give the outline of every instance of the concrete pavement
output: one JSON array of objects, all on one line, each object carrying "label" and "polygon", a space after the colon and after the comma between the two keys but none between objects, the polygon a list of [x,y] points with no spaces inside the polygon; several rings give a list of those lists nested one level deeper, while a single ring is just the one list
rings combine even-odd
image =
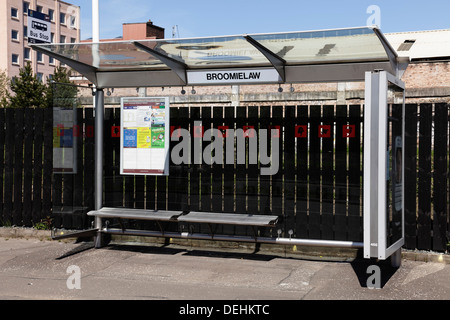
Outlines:
[{"label": "concrete pavement", "polygon": [[[90,243],[61,242],[32,239],[0,238],[0,300],[32,299],[59,300],[93,300],[97,299],[116,300],[277,300],[327,300],[331,299],[346,300],[410,300],[450,300],[450,264],[404,260],[400,269],[392,269],[389,264],[359,259],[349,262],[317,261],[263,254],[255,254],[232,251],[212,251],[175,246],[119,244],[113,244],[101,249],[94,249]],[[379,269],[368,269],[375,263]],[[377,278],[381,289],[370,289],[377,286]]]}]

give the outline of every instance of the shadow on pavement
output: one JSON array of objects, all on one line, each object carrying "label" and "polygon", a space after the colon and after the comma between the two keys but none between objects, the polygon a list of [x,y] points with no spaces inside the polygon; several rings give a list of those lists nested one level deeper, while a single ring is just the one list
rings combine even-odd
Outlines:
[{"label": "shadow on pavement", "polygon": [[391,266],[390,259],[384,260],[383,261],[375,259],[366,259],[359,257],[350,263],[360,283],[361,287],[368,288],[383,288],[394,274],[399,269]]},{"label": "shadow on pavement", "polygon": [[[231,250],[219,250],[197,249],[181,248],[171,247],[170,244],[164,244],[157,246],[153,245],[125,244],[110,244],[102,248],[108,250],[133,252],[147,254],[154,254],[171,255],[182,254],[187,256],[200,257],[211,257],[228,259],[238,259],[260,261],[270,261],[276,258],[295,259],[304,260],[321,261],[316,259],[309,259],[305,257],[283,257],[279,255],[273,255],[256,251],[250,252],[238,252]],[[337,263],[350,263],[351,266],[362,288],[383,288],[399,268],[392,267],[389,259],[384,261],[373,259],[363,259],[359,253],[358,256],[350,262],[346,261],[331,261]],[[94,242],[81,242],[79,246],[55,259],[60,260],[94,248]],[[330,261],[322,260],[324,262],[332,262]]]},{"label": "shadow on pavement", "polygon": [[71,250],[56,258],[56,260],[61,260],[63,259],[74,255],[80,253],[94,248],[94,243],[92,242],[83,242],[77,247]]}]

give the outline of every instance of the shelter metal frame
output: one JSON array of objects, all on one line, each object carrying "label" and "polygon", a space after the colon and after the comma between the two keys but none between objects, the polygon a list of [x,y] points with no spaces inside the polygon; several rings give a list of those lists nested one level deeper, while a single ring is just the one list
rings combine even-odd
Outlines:
[{"label": "shelter metal frame", "polygon": [[[386,211],[377,212],[383,205],[383,192],[379,192],[386,183],[386,147],[378,136],[378,130],[384,130],[386,125],[387,85],[388,80],[404,90],[404,84],[400,79],[409,62],[408,58],[400,58],[379,29],[375,26],[369,27],[284,33],[260,34],[206,38],[174,39],[68,44],[46,44],[32,45],[33,49],[53,57],[79,72],[96,86],[95,100],[95,210],[102,210],[103,150],[104,88],[139,87],[190,86],[188,72],[227,70],[276,70],[279,76],[277,80],[259,81],[258,84],[269,83],[298,83],[366,81],[365,95],[366,102],[364,123],[365,127],[364,178],[364,242],[281,238],[250,238],[252,242],[364,248],[364,257],[386,259],[393,254],[395,264],[399,264],[399,253],[403,244],[403,238],[387,249],[385,241]],[[113,230],[102,230],[102,217],[96,216],[95,225],[100,237],[102,232],[115,233]],[[169,237],[194,238],[204,239],[205,235],[180,233]],[[236,237],[214,235],[215,240],[250,241]],[[128,231],[146,235],[168,236],[168,233],[156,234],[143,231]],[[241,49],[249,54],[242,56],[224,53],[237,52]],[[237,84],[256,84],[251,81]],[[403,94],[403,116],[405,111]]]}]

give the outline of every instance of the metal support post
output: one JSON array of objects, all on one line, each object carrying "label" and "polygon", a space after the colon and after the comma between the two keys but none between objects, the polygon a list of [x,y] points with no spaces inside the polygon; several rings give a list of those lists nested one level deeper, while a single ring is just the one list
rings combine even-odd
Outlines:
[{"label": "metal support post", "polygon": [[[104,115],[104,93],[103,89],[97,88],[95,96],[95,165],[95,210],[100,210],[103,206],[103,137]],[[98,248],[102,246],[101,232],[99,232],[96,238],[95,243],[95,247]],[[101,218],[96,216],[95,221],[95,228],[100,230],[102,226]]]},{"label": "metal support post", "polygon": [[[379,124],[386,125],[386,119],[380,119],[380,115],[385,115],[387,102],[387,82],[385,74],[381,72],[366,72],[365,91],[364,124],[364,257],[369,258],[374,257],[379,258],[379,248],[385,244],[378,243],[385,240],[379,235],[384,230],[379,230],[380,225],[379,220],[383,218],[385,202],[384,196],[385,192],[386,174],[382,169],[385,168],[385,159],[386,153],[385,149],[386,133],[386,128]],[[383,79],[380,78],[384,75]]]}]

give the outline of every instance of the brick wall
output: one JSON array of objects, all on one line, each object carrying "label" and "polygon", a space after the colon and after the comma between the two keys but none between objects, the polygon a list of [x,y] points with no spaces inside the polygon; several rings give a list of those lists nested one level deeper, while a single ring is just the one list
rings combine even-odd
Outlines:
[{"label": "brick wall", "polygon": [[425,88],[450,87],[450,62],[428,62],[426,63],[414,63],[410,64],[402,78],[408,88],[412,89]]}]

